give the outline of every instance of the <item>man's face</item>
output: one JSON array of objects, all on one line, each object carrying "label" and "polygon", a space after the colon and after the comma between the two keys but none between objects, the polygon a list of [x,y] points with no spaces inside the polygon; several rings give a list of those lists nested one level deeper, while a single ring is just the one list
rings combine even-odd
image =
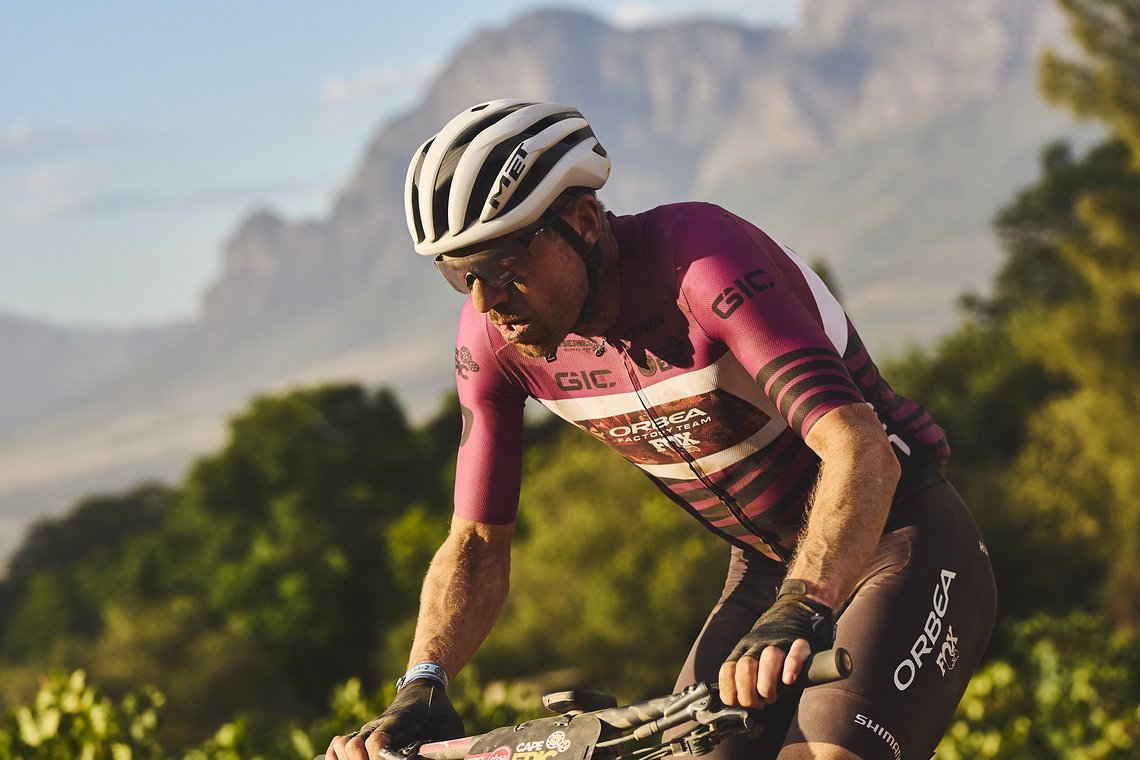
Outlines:
[{"label": "man's face", "polygon": [[481,313],[485,313],[507,341],[513,344],[520,353],[531,358],[541,358],[552,354],[576,324],[588,289],[585,265],[575,250],[552,229],[548,228],[533,240],[525,257],[512,267],[519,274],[516,280],[502,287],[495,287],[478,280],[472,284],[472,303]]}]

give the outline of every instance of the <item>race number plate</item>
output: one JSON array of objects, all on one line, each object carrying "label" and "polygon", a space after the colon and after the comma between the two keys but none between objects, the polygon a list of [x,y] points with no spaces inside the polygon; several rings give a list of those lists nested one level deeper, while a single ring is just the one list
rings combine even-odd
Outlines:
[{"label": "race number plate", "polygon": [[466,756],[465,760],[588,760],[601,734],[601,723],[596,717],[589,715],[578,715],[569,719],[565,717],[545,718],[527,722],[514,727],[506,727],[494,730],[482,736],[474,743]]}]

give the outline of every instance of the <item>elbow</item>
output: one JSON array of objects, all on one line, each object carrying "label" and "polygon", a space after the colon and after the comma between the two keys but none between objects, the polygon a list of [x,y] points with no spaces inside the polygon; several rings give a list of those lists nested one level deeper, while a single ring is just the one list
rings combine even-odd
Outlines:
[{"label": "elbow", "polygon": [[889,479],[892,491],[902,477],[902,467],[893,447],[888,440],[884,440],[885,451],[882,453],[883,469],[885,474]]},{"label": "elbow", "polygon": [[884,434],[874,448],[875,471],[879,474],[879,478],[885,491],[893,498],[894,493],[902,475],[902,469],[901,464],[889,440]]}]

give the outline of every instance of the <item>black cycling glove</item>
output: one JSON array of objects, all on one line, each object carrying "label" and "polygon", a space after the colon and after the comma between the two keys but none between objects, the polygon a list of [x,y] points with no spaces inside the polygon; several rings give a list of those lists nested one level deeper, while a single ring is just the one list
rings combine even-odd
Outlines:
[{"label": "black cycling glove", "polygon": [[786,583],[773,605],[763,613],[750,632],[742,638],[725,662],[734,662],[746,656],[759,659],[762,651],[769,646],[775,646],[787,651],[794,641],[801,638],[807,640],[813,652],[825,650],[833,646],[835,634],[832,611],[829,606],[808,597],[802,583]]},{"label": "black cycling glove", "polygon": [[397,750],[418,741],[436,741],[462,737],[464,733],[463,722],[448,698],[443,686],[430,679],[421,678],[406,683],[398,692],[392,702],[381,715],[361,728],[359,733],[364,738],[376,731],[387,733],[391,738],[391,751]]}]

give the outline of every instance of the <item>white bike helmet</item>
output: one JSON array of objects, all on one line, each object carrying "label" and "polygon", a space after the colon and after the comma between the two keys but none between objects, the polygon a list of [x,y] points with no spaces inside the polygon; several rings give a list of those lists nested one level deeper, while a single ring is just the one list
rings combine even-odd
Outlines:
[{"label": "white bike helmet", "polygon": [[570,188],[598,189],[606,183],[611,163],[585,118],[573,107],[559,104],[503,99],[480,104],[461,112],[416,151],[410,163],[405,185],[406,219],[417,253],[426,256],[446,254],[523,229],[535,223],[563,192]]}]

